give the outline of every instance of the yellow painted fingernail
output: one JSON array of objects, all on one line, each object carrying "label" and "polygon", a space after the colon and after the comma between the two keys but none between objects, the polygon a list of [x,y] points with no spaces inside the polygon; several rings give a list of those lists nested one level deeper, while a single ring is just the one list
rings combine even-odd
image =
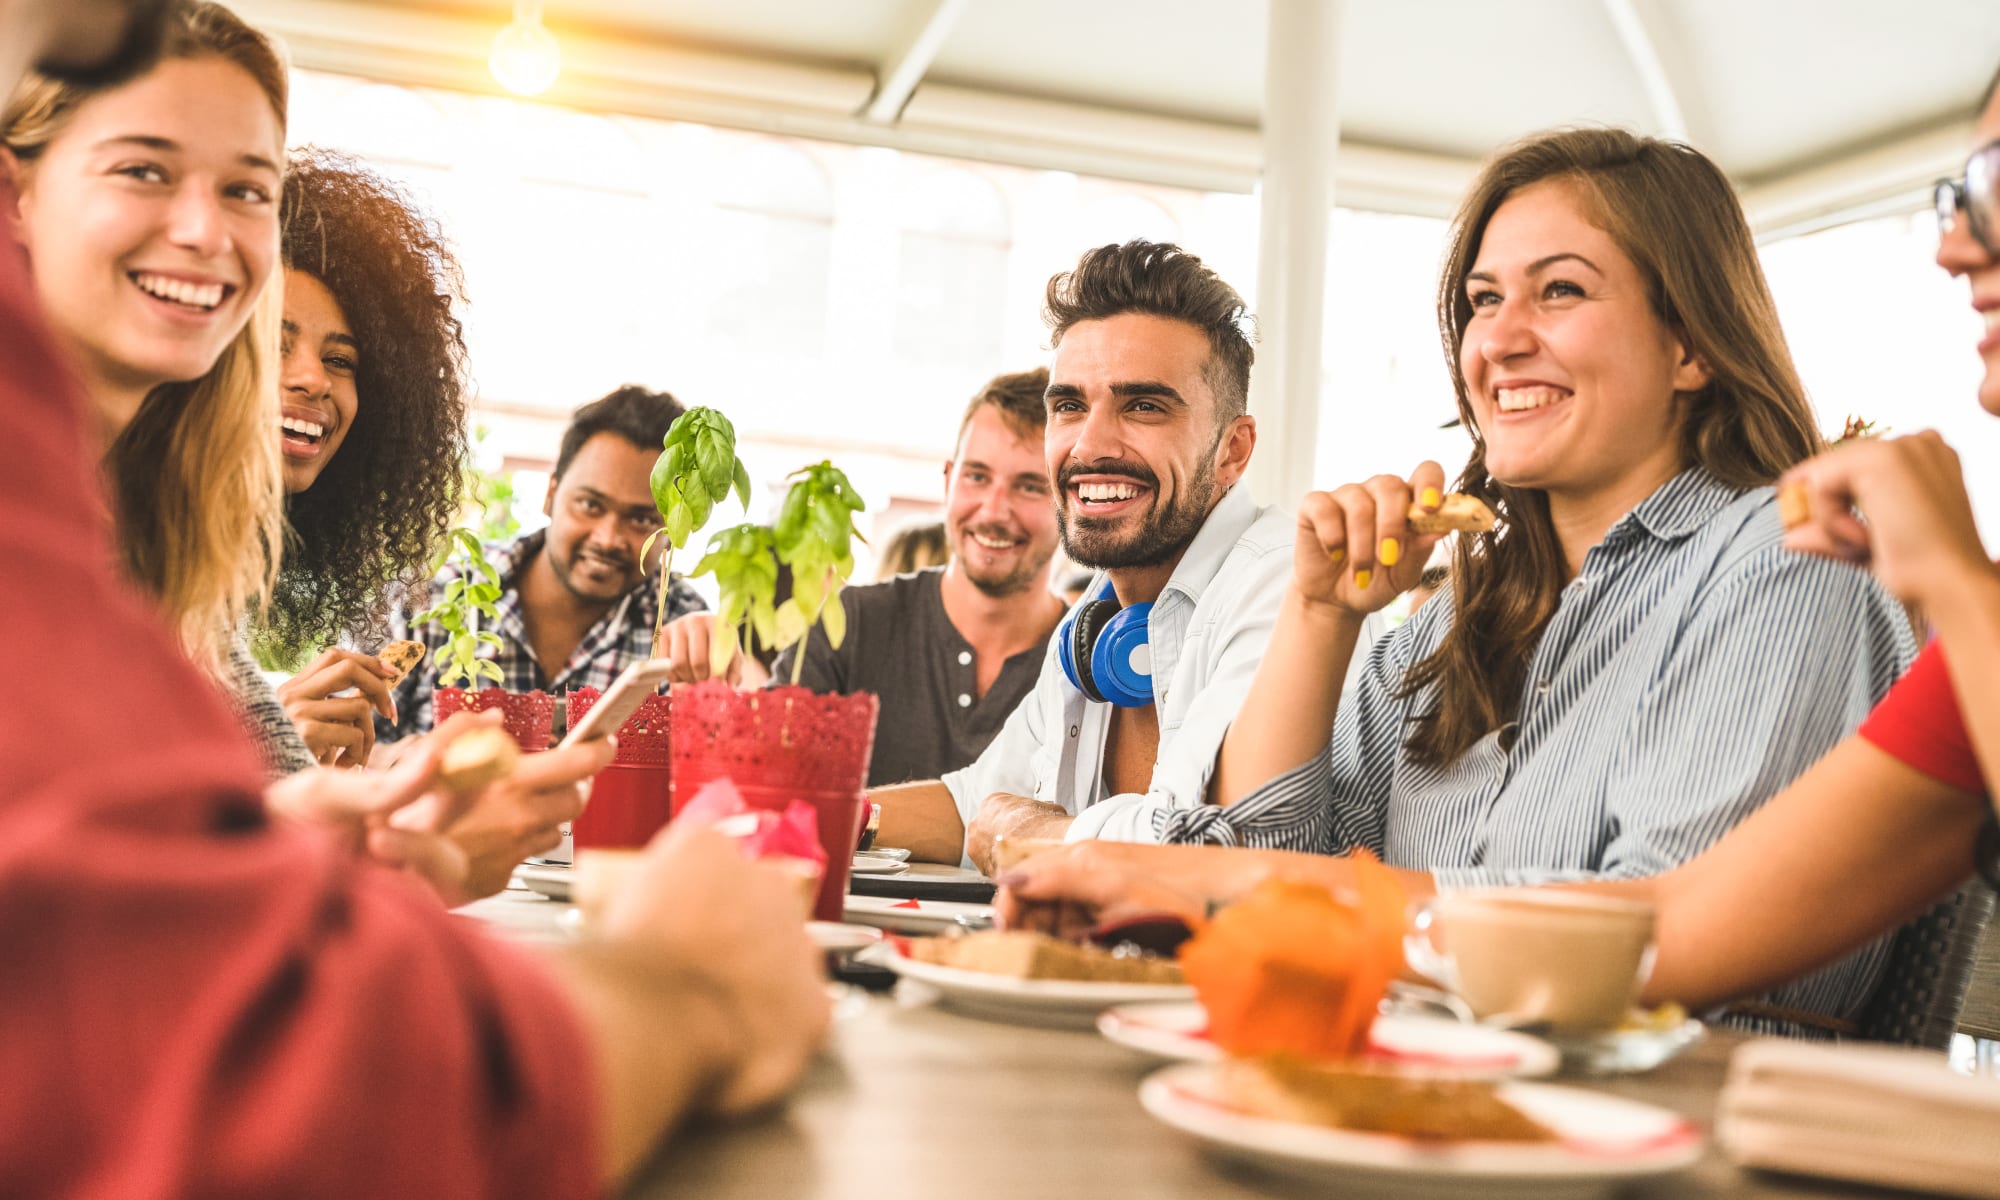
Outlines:
[{"label": "yellow painted fingernail", "polygon": [[1382,539],[1378,551],[1378,556],[1382,565],[1386,567],[1393,567],[1399,561],[1400,551],[1397,539],[1393,538]]},{"label": "yellow painted fingernail", "polygon": [[1344,548],[1339,548],[1332,550],[1329,554],[1330,560],[1333,565],[1337,566],[1344,562],[1346,556]]},{"label": "yellow painted fingernail", "polygon": [[1369,587],[1372,577],[1372,571],[1366,568],[1358,570],[1355,574],[1355,584],[1358,589],[1365,590]]},{"label": "yellow painted fingernail", "polygon": [[1422,493],[1421,502],[1425,508],[1437,508],[1441,503],[1441,496],[1439,490],[1434,487],[1426,487]]}]

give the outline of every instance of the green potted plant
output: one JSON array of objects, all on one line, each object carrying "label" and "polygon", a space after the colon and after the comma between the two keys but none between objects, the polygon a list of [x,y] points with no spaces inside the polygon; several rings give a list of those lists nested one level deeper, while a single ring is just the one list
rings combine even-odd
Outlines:
[{"label": "green potted plant", "polygon": [[[659,578],[660,595],[653,641],[653,655],[660,656],[673,556],[707,523],[716,505],[733,492],[745,506],[749,499],[749,475],[735,452],[735,428],[723,414],[709,407],[690,408],[670,426],[649,479],[662,524],[642,547],[641,560],[649,559],[656,540],[665,539]],[[651,697],[620,729],[616,759],[594,779],[591,803],[572,824],[571,832],[576,848],[642,845],[668,818],[671,806],[668,709],[666,697]],[[574,725],[600,698],[594,688],[573,690],[567,698],[569,721]]]},{"label": "green potted plant", "polygon": [[652,492],[663,523],[642,546],[641,561],[647,558],[656,539],[665,538],[654,640],[654,655],[660,654],[674,551],[684,548],[691,536],[705,526],[716,505],[733,491],[747,509],[751,482],[746,469],[735,451],[736,437],[732,423],[719,411],[704,407],[690,408],[670,426],[650,477]]},{"label": "green potted plant", "polygon": [[436,604],[411,618],[412,628],[435,624],[447,637],[432,659],[437,669],[433,719],[440,724],[458,711],[503,710],[507,728],[524,751],[539,751],[549,747],[553,720],[553,698],[539,689],[524,694],[507,692],[500,686],[471,690],[480,679],[502,686],[505,679],[497,663],[477,656],[481,646],[500,646],[500,638],[480,623],[497,619],[497,602],[502,593],[499,571],[487,557],[484,546],[475,531],[461,526],[450,531],[445,557],[436,565],[440,572],[446,565],[457,567],[456,577],[449,581]]},{"label": "green potted plant", "polygon": [[[872,694],[820,696],[796,685],[796,667],[793,684],[743,693],[718,680],[675,690],[671,706],[672,804],[676,813],[710,781],[727,777],[752,807],[781,810],[796,800],[812,805],[828,863],[814,907],[818,920],[839,920],[866,799],[865,786],[879,702]],[[866,507],[844,474],[828,461],[795,472],[774,525],[739,525],[716,533],[694,574],[715,576],[721,593],[711,658],[722,665],[740,651],[744,629],[754,629],[765,644],[780,648],[802,639],[816,623],[837,647],[845,636],[844,611],[838,596],[853,568],[854,515]],[[780,605],[775,599],[779,564],[793,570],[793,595]]]}]

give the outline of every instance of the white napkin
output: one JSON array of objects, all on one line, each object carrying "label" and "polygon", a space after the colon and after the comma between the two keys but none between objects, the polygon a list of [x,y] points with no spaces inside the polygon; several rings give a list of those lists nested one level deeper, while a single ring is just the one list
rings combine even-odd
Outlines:
[{"label": "white napkin", "polygon": [[2000,1082],[1953,1074],[1942,1054],[1883,1045],[1832,1045],[1765,1038],[1736,1050],[1718,1108],[1717,1137],[1725,1152],[1740,1165],[1991,1200],[2000,1200]]}]

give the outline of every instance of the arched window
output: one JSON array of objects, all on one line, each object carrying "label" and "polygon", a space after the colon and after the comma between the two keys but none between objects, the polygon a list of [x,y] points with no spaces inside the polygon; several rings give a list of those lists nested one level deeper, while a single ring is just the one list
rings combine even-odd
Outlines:
[{"label": "arched window", "polygon": [[932,171],[910,191],[900,222],[895,350],[904,361],[927,365],[963,366],[980,373],[998,369],[1003,343],[1008,258],[1011,245],[1010,221],[1004,199],[990,182],[969,170],[951,168]]},{"label": "arched window", "polygon": [[715,199],[714,298],[708,308],[710,329],[719,339],[761,354],[785,357],[818,356],[824,346],[833,205],[829,180],[819,165],[804,152],[770,140],[747,140],[733,155],[725,154]]}]

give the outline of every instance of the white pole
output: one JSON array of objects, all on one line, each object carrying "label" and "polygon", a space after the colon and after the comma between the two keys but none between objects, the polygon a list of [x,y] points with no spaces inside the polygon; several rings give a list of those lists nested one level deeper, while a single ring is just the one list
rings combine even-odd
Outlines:
[{"label": "white pole", "polygon": [[1341,24],[1346,0],[1270,0],[1265,87],[1259,259],[1256,305],[1260,337],[1252,381],[1250,411],[1257,419],[1259,440],[1247,477],[1251,492],[1260,502],[1294,506],[1312,485],[1318,426],[1328,237],[1339,136],[1338,105]]}]

